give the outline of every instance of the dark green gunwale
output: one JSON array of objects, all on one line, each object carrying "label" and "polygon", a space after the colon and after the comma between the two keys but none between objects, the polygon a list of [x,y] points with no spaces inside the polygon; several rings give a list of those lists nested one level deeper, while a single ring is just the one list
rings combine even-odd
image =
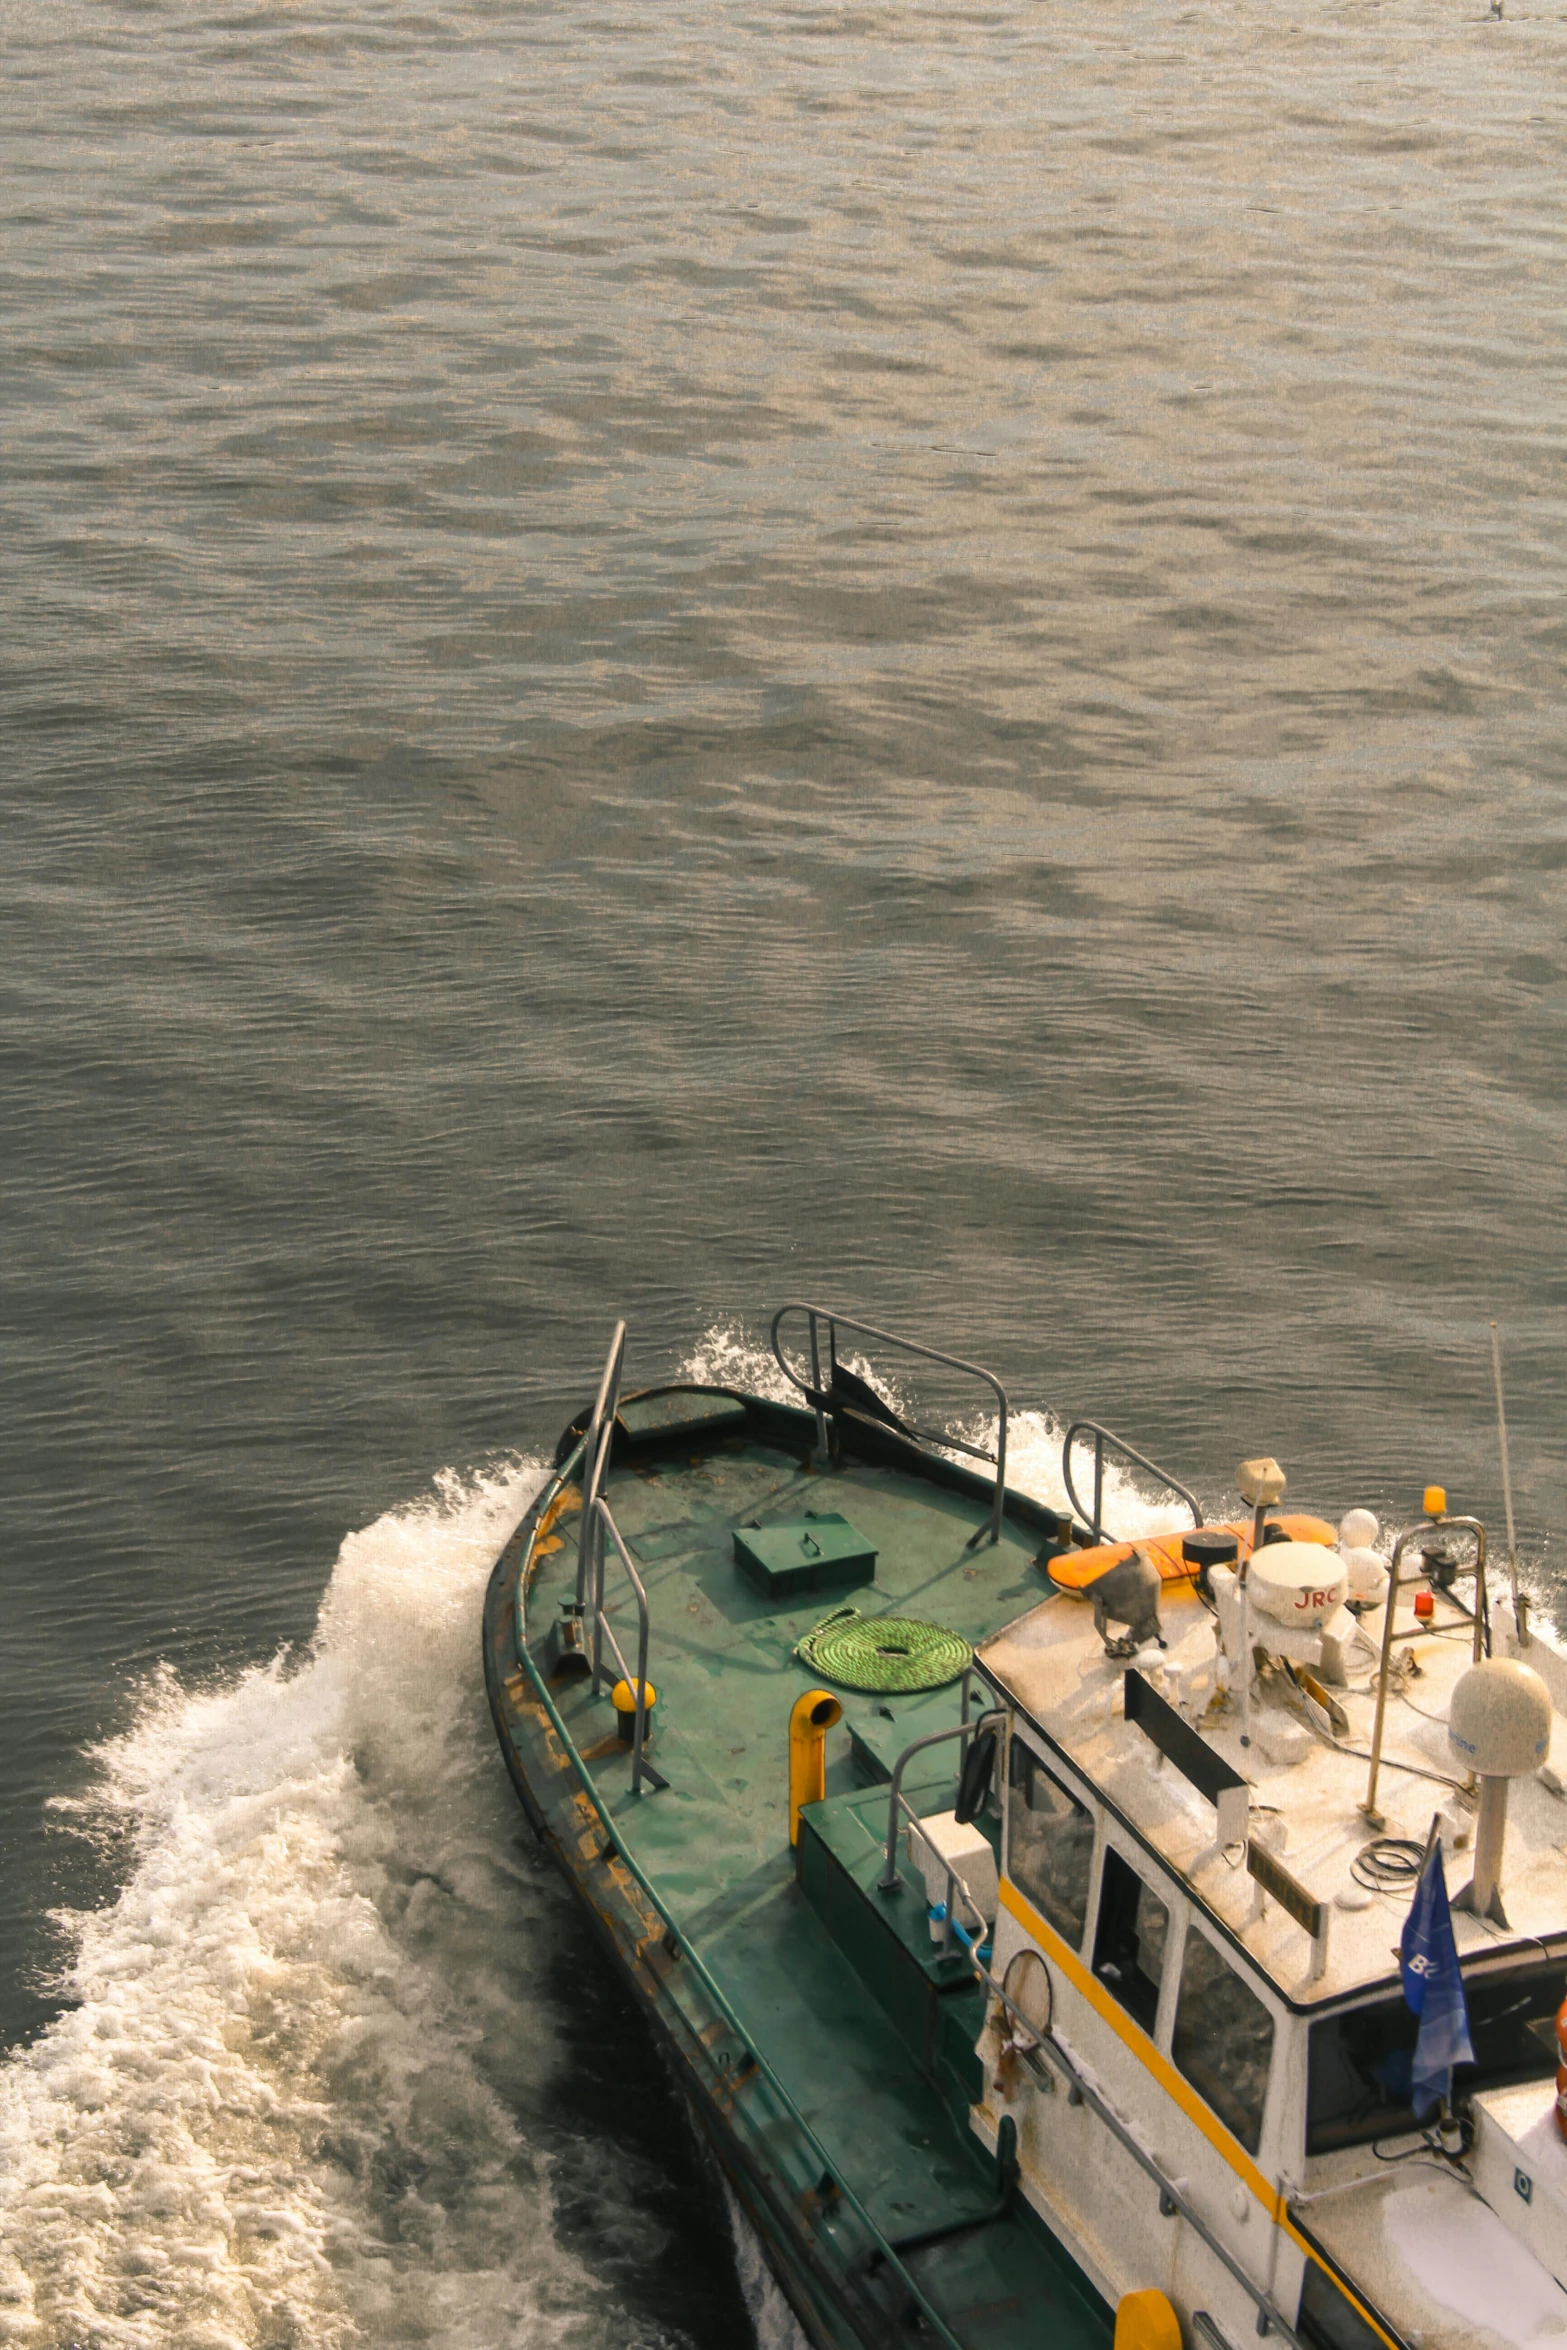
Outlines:
[{"label": "dark green gunwale", "polygon": [[[650,1590],[650,1677],[661,1694],[651,1750],[670,1788],[633,1797],[607,1694],[593,1700],[583,1681],[547,1682],[543,1634],[576,1579],[575,1517],[568,1492],[582,1421],[564,1434],[556,1473],[498,1560],[485,1605],[485,1671],[502,1747],[528,1815],[551,1846],[644,2009],[811,2339],[822,2346],[935,2340],[963,2350],[1103,2350],[1110,2316],[1029,2207],[900,2261],[891,2242],[988,2203],[991,2165],[966,2123],[978,2087],[979,1994],[964,1964],[932,1952],[918,1879],[904,1862],[905,1891],[889,1899],[873,1890],[892,1759],[917,1734],[958,1718],[957,1690],[889,1701],[844,1696],[852,1741],[830,1766],[827,1800],[806,1810],[797,1861],[787,1842],[787,1720],[794,1698],[814,1681],[790,1654],[798,1635],[844,1598],[868,1611],[922,1613],[976,1640],[1041,1594],[1036,1556],[1056,1543],[1055,1513],[1009,1493],[1001,1546],[965,1547],[990,1512],[988,1482],[850,1413],[836,1417],[834,1465],[812,1470],[813,1415],[731,1390],[677,1388],[625,1399],[606,1496]],[[752,1516],[785,1517],[809,1508],[841,1511],[878,1549],[875,1588],[772,1604],[735,1571],[732,1532]],[[950,1803],[951,1766],[939,1748],[909,1784],[927,1811]],[[614,1609],[628,1655],[635,1654],[630,1592]],[[535,1556],[535,1533],[564,1494],[567,1502]]]}]

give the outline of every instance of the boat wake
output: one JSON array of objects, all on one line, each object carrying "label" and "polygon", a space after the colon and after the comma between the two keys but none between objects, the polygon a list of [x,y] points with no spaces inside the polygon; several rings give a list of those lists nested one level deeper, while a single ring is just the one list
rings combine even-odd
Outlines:
[{"label": "boat wake", "polygon": [[391,1513],[342,1544],[311,1649],[202,1691],[157,1678],[132,1728],[97,1752],[98,1785],[76,1824],[126,1842],[123,1890],[111,1907],[72,1919],[65,2013],[0,2069],[0,2342],[220,2350],[287,2344],[558,2345],[567,2350],[682,2342],[621,2289],[664,2255],[668,2234],[637,2193],[638,2152],[616,2146],[611,2194],[599,2130],[560,2093],[573,2051],[569,1978],[581,1976],[581,1934],[566,1892],[537,1851],[495,1754],[479,1661],[478,1615],[488,1567],[543,1474],[534,1462],[465,1482],[445,1478],[427,1503]]},{"label": "boat wake", "polygon": [[[731,2258],[716,2193],[703,2191],[680,2115],[611,1983],[595,2008],[590,1953],[567,1892],[535,1845],[497,1760],[482,1684],[478,1624],[488,1568],[543,1477],[542,1463],[524,1461],[469,1480],[446,1475],[426,1501],[391,1512],[343,1542],[310,1648],[202,1689],[155,1676],[128,1731],[97,1750],[95,1786],[67,1823],[118,1845],[122,1891],[107,1908],[70,1918],[60,2017],[0,2066],[0,2343],[110,2350],[334,2350],[362,2342],[462,2350],[525,2340],[531,2350],[642,2350],[743,2337],[746,2312],[765,2350],[799,2350],[800,2335],[742,2221]],[[789,1394],[767,1352],[738,1328],[712,1329],[682,1374]],[[1012,1477],[1052,1499],[1060,1435],[1042,1414],[1013,1421]],[[623,2127],[627,2067],[641,2063],[640,2103],[660,2109],[640,2141]],[[707,2201],[718,2232],[690,2211]]]}]

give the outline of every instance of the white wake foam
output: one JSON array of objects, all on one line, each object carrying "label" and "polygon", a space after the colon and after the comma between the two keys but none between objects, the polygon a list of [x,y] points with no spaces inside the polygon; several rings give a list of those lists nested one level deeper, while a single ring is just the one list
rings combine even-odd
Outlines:
[{"label": "white wake foam", "polygon": [[770,1347],[739,1323],[722,1321],[709,1328],[678,1367],[676,1378],[698,1384],[733,1387],[774,1401],[801,1405],[802,1394],[783,1374]]},{"label": "white wake foam", "polygon": [[557,2063],[541,1965],[567,1896],[518,1840],[526,1831],[494,1749],[479,1670],[478,1607],[489,1565],[540,1478],[537,1464],[463,1484],[447,1478],[429,1503],[391,1514],[343,1543],[311,1651],[198,1692],[165,1675],[149,1689],[134,1728],[99,1751],[95,1820],[124,1830],[132,1858],[114,1905],[75,1920],[68,2011],[0,2069],[0,2342],[187,2350],[371,2344],[585,2346],[645,2339],[555,2233],[549,2155],[523,2120]]},{"label": "white wake foam", "polygon": [[[1022,1410],[1009,1415],[1007,1482],[1064,1513],[1070,1508],[1062,1468],[1062,1447],[1068,1423],[1048,1411]],[[1191,1524],[1186,1509],[1170,1497],[1152,1498],[1141,1489],[1133,1472],[1107,1457],[1104,1476],[1103,1521],[1110,1538],[1128,1540]],[[1074,1449],[1073,1474],[1079,1495],[1090,1509],[1093,1497],[1092,1449],[1082,1441]],[[990,1420],[973,1440],[994,1446],[997,1424]],[[1082,1512],[1077,1512],[1079,1524],[1086,1522]]]},{"label": "white wake foam", "polygon": [[[638,2350],[671,2337],[635,2314],[622,2290],[668,2248],[661,2226],[625,2187],[638,2158],[540,2123],[561,2068],[561,1995],[548,1987],[549,1959],[570,1927],[567,1892],[535,1854],[497,1756],[481,1683],[478,1610],[490,1564],[544,1473],[536,1462],[467,1481],[445,1477],[427,1502],[390,1513],[342,1544],[310,1651],[193,1691],[166,1673],[146,1688],[133,1728],[97,1751],[97,1785],[77,1824],[120,1838],[124,1889],[108,1908],[66,1921],[74,1954],[62,1986],[70,2005],[36,2042],[0,2063],[0,2342],[54,2350],[341,2350],[362,2343],[470,2350],[505,2342],[540,2350]],[[684,1374],[790,1396],[767,1349],[737,1327],[710,1330]],[[1058,1499],[1059,1432],[1045,1415],[1021,1412],[1013,1422],[1011,1476],[1027,1489]],[[738,2247],[747,2303],[765,2343],[790,2344],[794,2324],[745,2232]],[[553,2183],[574,2198],[614,2173],[588,2235],[562,2241]],[[1116,1523],[1137,1528],[1135,1489],[1116,1486]]]},{"label": "white wake foam", "polygon": [[809,2350],[809,2343],[789,2303],[768,2264],[760,2240],[726,2182],[724,2192],[735,2244],[737,2272],[742,2296],[755,2331],[757,2350]]}]

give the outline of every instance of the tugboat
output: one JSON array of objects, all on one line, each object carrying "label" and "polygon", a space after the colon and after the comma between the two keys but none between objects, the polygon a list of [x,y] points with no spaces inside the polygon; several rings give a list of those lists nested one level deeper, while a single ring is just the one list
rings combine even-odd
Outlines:
[{"label": "tugboat", "polygon": [[[554,1472],[495,1565],[483,1620],[487,1688],[510,1776],[642,2007],[809,2340],[821,2350],[1240,2350],[1260,2334],[1304,2350],[1529,2350],[1567,2332],[1567,2148],[1557,2116],[1558,2011],[1567,2016],[1567,1657],[1531,1627],[1516,1585],[1492,1592],[1484,1529],[1433,1489],[1391,1546],[1364,1509],[1334,1522],[1284,1509],[1285,1473],[1266,1457],[1241,1464],[1239,1515],[1210,1523],[1188,1488],[1093,1422],[1066,1432],[1063,1512],[1006,1484],[1007,1394],[981,1367],[815,1305],[794,1304],[773,1319],[772,1348],[797,1404],[718,1385],[623,1391],[626,1329],[617,1326],[595,1400],[561,1436]],[[973,1377],[995,1422],[990,1444],[916,1425],[838,1351],[843,1336]],[[1106,1465],[1122,1460],[1191,1526],[1121,1542],[1104,1525]],[[1072,1480],[1091,1452],[1091,1500]]]}]

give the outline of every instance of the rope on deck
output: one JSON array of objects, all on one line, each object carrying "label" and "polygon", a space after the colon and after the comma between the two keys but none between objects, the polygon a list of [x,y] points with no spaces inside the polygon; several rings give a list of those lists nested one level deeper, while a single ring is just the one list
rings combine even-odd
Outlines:
[{"label": "rope on deck", "polygon": [[847,1606],[825,1619],[802,1638],[794,1652],[802,1662],[838,1686],[869,1693],[908,1693],[938,1688],[958,1678],[972,1660],[971,1644],[947,1629],[923,1620],[891,1616],[867,1617]]}]

